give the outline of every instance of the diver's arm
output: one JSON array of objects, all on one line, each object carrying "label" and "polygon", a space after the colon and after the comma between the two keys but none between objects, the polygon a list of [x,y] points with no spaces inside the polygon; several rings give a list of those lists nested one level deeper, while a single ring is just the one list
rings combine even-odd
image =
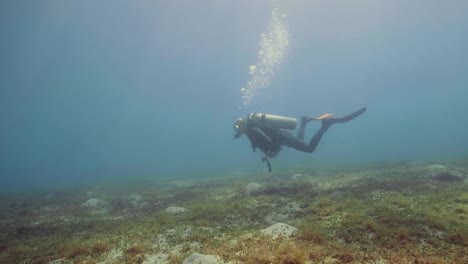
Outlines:
[{"label": "diver's arm", "polygon": [[258,136],[262,137],[263,138],[270,143],[272,143],[272,141],[260,128],[256,127],[252,127],[251,130],[253,132]]},{"label": "diver's arm", "polygon": [[257,147],[253,142],[251,142],[251,146],[254,153],[255,152]]},{"label": "diver's arm", "polygon": [[270,143],[272,142],[271,140],[260,128],[256,127],[249,127],[247,131],[247,135],[251,143],[251,146],[254,153],[258,147],[259,149],[259,141],[262,142],[266,142]]},{"label": "diver's arm", "polygon": [[263,154],[262,161],[267,162],[268,169],[268,173],[269,172],[271,173],[272,170],[271,167],[270,161],[268,155],[263,151],[262,150]]}]

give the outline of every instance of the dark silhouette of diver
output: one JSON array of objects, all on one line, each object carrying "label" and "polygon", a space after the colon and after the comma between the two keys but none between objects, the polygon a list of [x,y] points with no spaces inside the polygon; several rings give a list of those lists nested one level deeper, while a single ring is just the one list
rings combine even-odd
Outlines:
[{"label": "dark silhouette of diver", "polygon": [[[292,118],[260,113],[250,113],[246,118],[240,118],[235,121],[234,126],[235,133],[234,138],[239,138],[242,134],[246,134],[251,143],[252,148],[254,152],[258,147],[263,153],[262,161],[267,162],[269,172],[271,172],[270,158],[275,157],[282,150],[282,146],[290,147],[300,151],[310,153],[314,152],[322,137],[331,125],[338,123],[345,123],[357,117],[365,112],[367,108],[362,108],[357,111],[341,118],[335,118],[330,114],[324,114],[318,117],[302,117],[299,129],[297,133],[297,137],[287,130],[295,130],[297,122],[295,118]],[[305,129],[308,123],[314,120],[321,121],[321,128],[317,131],[308,144],[304,140]]]}]

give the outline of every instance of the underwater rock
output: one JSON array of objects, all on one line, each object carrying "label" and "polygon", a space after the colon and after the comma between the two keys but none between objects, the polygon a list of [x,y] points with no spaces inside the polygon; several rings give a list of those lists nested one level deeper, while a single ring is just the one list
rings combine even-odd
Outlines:
[{"label": "underwater rock", "polygon": [[205,255],[198,253],[193,253],[182,262],[182,264],[218,264],[222,263],[219,259],[219,257],[214,255]]},{"label": "underwater rock", "polygon": [[432,164],[427,166],[426,165],[426,169],[430,171],[438,171],[447,170],[447,167],[443,165],[437,164]]},{"label": "underwater rock", "polygon": [[438,171],[434,172],[429,175],[431,180],[438,182],[450,183],[459,182],[463,182],[466,176],[459,172],[455,171],[452,171],[444,170],[442,171]]},{"label": "underwater rock", "polygon": [[293,180],[301,180],[306,177],[302,174],[294,174],[292,177]]},{"label": "underwater rock", "polygon": [[100,207],[100,206],[104,205],[104,202],[101,200],[96,198],[92,198],[86,201],[86,202],[82,204],[83,207],[92,208]]},{"label": "underwater rock", "polygon": [[271,235],[275,238],[279,236],[282,236],[291,237],[298,229],[292,226],[282,223],[276,223],[265,229],[262,229],[261,231],[262,233],[267,235]]},{"label": "underwater rock", "polygon": [[173,215],[182,213],[188,210],[182,207],[169,207],[164,210],[169,214]]},{"label": "underwater rock", "polygon": [[253,182],[254,183],[250,183],[245,187],[244,192],[247,195],[257,195],[261,193],[261,192],[264,188],[265,187],[261,184]]}]

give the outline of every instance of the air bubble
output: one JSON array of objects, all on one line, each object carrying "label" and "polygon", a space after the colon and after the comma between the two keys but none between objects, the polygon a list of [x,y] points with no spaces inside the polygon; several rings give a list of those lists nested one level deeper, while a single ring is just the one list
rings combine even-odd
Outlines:
[{"label": "air bubble", "polygon": [[244,107],[251,103],[258,90],[269,86],[276,70],[277,70],[284,54],[284,50],[288,45],[288,32],[285,20],[287,15],[281,14],[278,9],[274,8],[272,12],[272,16],[268,31],[260,35],[260,40],[259,44],[260,48],[258,52],[258,63],[250,66],[249,67],[250,80],[245,87],[241,89],[242,97],[242,104]]}]

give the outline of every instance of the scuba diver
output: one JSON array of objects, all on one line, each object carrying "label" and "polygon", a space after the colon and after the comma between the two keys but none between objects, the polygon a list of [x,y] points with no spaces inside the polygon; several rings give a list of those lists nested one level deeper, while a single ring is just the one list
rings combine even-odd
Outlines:
[{"label": "scuba diver", "polygon": [[[303,152],[311,153],[315,150],[323,135],[328,129],[332,125],[336,123],[345,123],[359,116],[365,112],[366,108],[364,107],[355,112],[343,117],[337,118],[331,116],[333,115],[328,113],[317,117],[302,117],[300,126],[296,136],[292,135],[288,130],[295,130],[298,121],[294,118],[273,115],[260,113],[252,113],[248,114],[246,119],[242,118],[237,119],[234,124],[234,130],[235,132],[234,139],[239,138],[242,134],[246,134],[251,143],[252,148],[254,152],[258,148],[263,152],[262,161],[267,163],[269,172],[271,172],[270,158],[277,156],[284,146],[290,147]],[[305,128],[310,121],[321,121],[321,128],[317,131],[308,144],[304,140]]]}]

